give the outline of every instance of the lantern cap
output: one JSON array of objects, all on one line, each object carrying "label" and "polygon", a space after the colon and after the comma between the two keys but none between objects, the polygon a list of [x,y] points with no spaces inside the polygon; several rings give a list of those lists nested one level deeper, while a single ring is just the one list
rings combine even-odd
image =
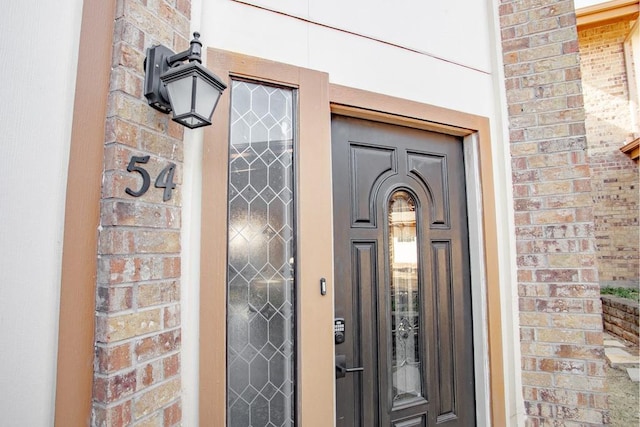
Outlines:
[{"label": "lantern cap", "polygon": [[188,63],[184,63],[176,67],[171,68],[163,74],[160,78],[163,83],[167,84],[173,81],[192,75],[196,75],[202,78],[221,92],[225,90],[227,86],[219,77],[197,62],[190,62]]}]

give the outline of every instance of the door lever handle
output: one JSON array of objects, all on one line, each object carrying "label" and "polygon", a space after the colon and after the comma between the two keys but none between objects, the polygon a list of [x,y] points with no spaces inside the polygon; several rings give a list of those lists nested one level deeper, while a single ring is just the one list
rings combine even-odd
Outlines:
[{"label": "door lever handle", "polygon": [[346,375],[346,373],[350,373],[364,371],[364,367],[355,367],[347,368],[346,363],[346,355],[336,355],[336,378],[344,378]]}]

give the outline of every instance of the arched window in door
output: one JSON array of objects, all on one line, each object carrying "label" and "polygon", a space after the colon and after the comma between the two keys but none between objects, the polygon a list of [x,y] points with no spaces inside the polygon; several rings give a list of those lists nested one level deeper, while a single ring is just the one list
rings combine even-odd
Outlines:
[{"label": "arched window in door", "polygon": [[407,399],[411,399],[422,396],[423,392],[420,346],[420,286],[418,270],[418,240],[415,198],[406,190],[397,190],[390,196],[388,207],[390,285],[391,319],[392,394],[394,403]]}]

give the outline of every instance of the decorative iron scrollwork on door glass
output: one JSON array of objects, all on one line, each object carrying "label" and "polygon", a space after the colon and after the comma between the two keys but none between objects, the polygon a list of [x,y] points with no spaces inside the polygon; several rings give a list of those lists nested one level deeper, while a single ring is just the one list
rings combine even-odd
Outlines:
[{"label": "decorative iron scrollwork on door glass", "polygon": [[420,287],[418,271],[418,250],[416,216],[416,202],[408,191],[400,190],[393,193],[388,204],[388,216],[389,246],[391,322],[392,370],[392,394],[394,405],[402,401],[422,396],[423,391],[420,349]]},{"label": "decorative iron scrollwork on door glass", "polygon": [[228,427],[263,426],[289,427],[294,425],[295,413],[294,370],[295,362],[294,339],[295,314],[294,305],[294,193],[293,189],[294,109],[295,94],[293,90],[243,81],[233,81],[231,93],[231,115],[229,177],[228,304],[227,327],[227,403]]}]

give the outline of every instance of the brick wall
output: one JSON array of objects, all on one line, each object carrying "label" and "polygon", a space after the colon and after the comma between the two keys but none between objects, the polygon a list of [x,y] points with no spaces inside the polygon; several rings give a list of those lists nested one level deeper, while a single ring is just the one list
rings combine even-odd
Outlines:
[{"label": "brick wall", "polygon": [[603,305],[603,318],[605,330],[615,335],[636,345],[640,345],[640,305],[637,301],[608,295],[604,295],[601,297]]},{"label": "brick wall", "polygon": [[[96,345],[92,422],[96,426],[173,426],[181,423],[180,376],[180,264],[181,193],[180,187],[183,152],[182,146],[183,128],[166,116],[148,107],[142,92],[144,74],[143,63],[146,48],[160,42],[178,52],[188,48],[190,9],[190,0],[163,1],[117,0],[113,58],[104,147],[104,168],[98,254]],[[132,156],[150,156],[148,163],[135,165],[148,171],[151,179],[149,190],[140,197],[133,197],[126,193],[127,188],[137,192],[142,185],[141,173],[126,171]],[[176,164],[174,179],[176,186],[169,200],[163,202],[163,189],[154,187],[155,178],[171,163]]]},{"label": "brick wall", "polygon": [[608,422],[602,337],[602,322],[594,232],[589,159],[587,153],[574,6],[572,0],[501,0],[500,16],[506,91],[508,104],[516,231],[523,392],[528,426],[557,425],[600,425]]},{"label": "brick wall", "polygon": [[630,24],[627,20],[581,30],[579,34],[582,76],[586,118],[587,139],[592,171],[592,186],[595,205],[595,233],[598,251],[600,284],[611,286],[638,286],[640,270],[639,187],[639,170],[637,164],[618,149],[632,139],[631,116],[623,43],[630,30]]}]

